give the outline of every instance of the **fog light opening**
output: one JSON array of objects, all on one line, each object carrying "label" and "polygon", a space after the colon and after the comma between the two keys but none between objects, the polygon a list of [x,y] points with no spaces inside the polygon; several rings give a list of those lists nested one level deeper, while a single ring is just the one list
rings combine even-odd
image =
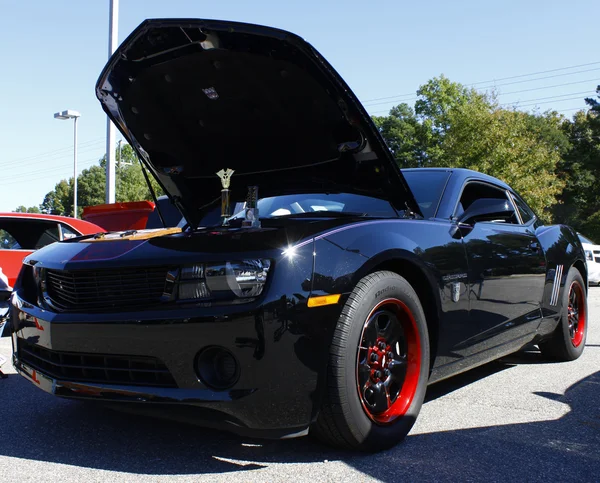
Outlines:
[{"label": "fog light opening", "polygon": [[234,355],[228,350],[224,348],[215,346],[211,346],[203,349],[198,354],[196,360],[196,372],[202,383],[211,388],[222,390],[232,387],[237,381],[239,377],[240,367]]}]

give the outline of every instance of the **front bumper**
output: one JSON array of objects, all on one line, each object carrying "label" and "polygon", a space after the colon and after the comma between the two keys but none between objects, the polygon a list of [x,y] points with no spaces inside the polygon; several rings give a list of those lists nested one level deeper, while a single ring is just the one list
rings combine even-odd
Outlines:
[{"label": "front bumper", "polygon": [[[307,308],[305,304],[282,297],[255,307],[234,307],[205,310],[197,308],[112,314],[56,314],[27,303],[15,293],[12,316],[13,365],[20,374],[42,390],[61,397],[94,400],[110,403],[129,403],[133,407],[156,406],[156,413],[167,413],[174,405],[185,410],[177,412],[178,418],[193,419],[205,426],[226,429],[243,435],[280,438],[304,434],[316,417],[323,387],[331,326],[336,321],[341,306]],[[76,356],[82,354],[98,356],[125,355],[135,357],[153,356],[164,364],[175,382],[175,387],[156,387],[151,385],[70,380],[68,376],[50,375],[19,357],[20,349],[24,345],[44,348],[44,354],[57,353]],[[196,356],[206,346],[224,347],[234,355],[240,367],[239,380],[227,390],[215,390],[203,384],[196,372]]]}]

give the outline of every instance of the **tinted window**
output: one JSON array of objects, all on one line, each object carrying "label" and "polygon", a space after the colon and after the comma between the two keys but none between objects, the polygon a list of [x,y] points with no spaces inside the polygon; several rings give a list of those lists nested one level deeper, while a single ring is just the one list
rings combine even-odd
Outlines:
[{"label": "tinted window", "polygon": [[459,217],[463,213],[468,210],[471,205],[476,201],[481,200],[496,200],[500,204],[505,203],[505,208],[512,214],[499,219],[495,213],[488,215],[482,215],[477,217],[477,221],[499,222],[515,224],[520,223],[512,205],[509,201],[505,190],[496,187],[486,183],[478,182],[469,182],[464,188],[455,212],[455,217]]},{"label": "tinted window", "polygon": [[416,170],[414,171],[403,171],[404,176],[425,218],[429,218],[435,216],[436,211],[448,178],[451,173],[443,171],[436,171]]},{"label": "tinted window", "polygon": [[517,196],[513,194],[513,198],[524,224],[528,223],[534,216],[533,211],[528,207],[524,201]]},{"label": "tinted window", "polygon": [[66,240],[80,236],[80,234],[76,232],[72,229],[66,225],[62,224],[61,223],[62,236],[62,240]]},{"label": "tinted window", "polygon": [[11,233],[10,233],[4,229],[0,229],[0,249],[20,249],[21,247]]},{"label": "tinted window", "polygon": [[59,227],[57,223],[51,221],[32,219],[6,218],[0,220],[0,228],[2,247],[10,249],[19,249],[35,250],[59,240]]},{"label": "tinted window", "polygon": [[[389,202],[381,199],[360,195],[345,193],[315,193],[313,194],[296,194],[262,198],[258,200],[257,206],[259,210],[259,217],[264,218],[279,217],[309,213],[320,212],[358,213],[371,217],[397,217],[397,213]],[[244,203],[236,203],[235,208],[236,214],[243,214]]]},{"label": "tinted window", "polygon": [[[172,204],[168,196],[164,195],[157,198],[158,207],[165,221],[167,227],[176,227],[182,220],[182,215],[176,206]],[[155,208],[150,214],[146,224],[146,228],[163,228],[163,225],[160,219],[157,208]]]}]

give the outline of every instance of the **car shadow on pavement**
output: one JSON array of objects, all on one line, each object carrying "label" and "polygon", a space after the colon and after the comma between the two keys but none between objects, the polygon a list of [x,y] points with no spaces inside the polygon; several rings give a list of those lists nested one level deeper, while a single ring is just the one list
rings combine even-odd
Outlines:
[{"label": "car shadow on pavement", "polygon": [[[387,482],[425,480],[447,481],[466,480],[539,480],[558,479],[562,481],[595,479],[600,465],[600,413],[599,408],[600,370],[571,386],[565,394],[535,394],[570,405],[570,412],[556,420],[409,435],[405,442],[390,450],[376,454],[363,454],[330,449],[311,438],[279,441],[253,440],[177,422],[118,412],[94,405],[55,398],[40,391],[15,374],[0,382],[0,403],[3,409],[0,424],[0,455],[36,461],[45,461],[82,467],[145,475],[196,475],[258,470],[276,464],[340,461],[367,475]],[[431,400],[512,365],[496,361],[480,369],[431,386]]]}]

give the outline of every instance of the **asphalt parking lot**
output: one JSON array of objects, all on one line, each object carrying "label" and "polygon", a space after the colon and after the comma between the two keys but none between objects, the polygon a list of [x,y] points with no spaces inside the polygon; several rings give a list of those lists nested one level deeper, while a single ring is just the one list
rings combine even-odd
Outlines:
[{"label": "asphalt parking lot", "polygon": [[[10,377],[0,381],[0,481],[87,481],[283,481],[479,481],[600,481],[600,287],[590,289],[589,307],[590,315],[587,346],[580,360],[568,363],[548,363],[535,351],[511,356],[430,387],[419,419],[406,441],[391,450],[375,455],[357,454],[332,450],[309,438],[283,441],[257,441],[183,424],[126,414],[82,403],[55,398],[40,391],[16,375],[10,366],[2,366]],[[0,339],[0,354],[8,356],[10,351],[9,339]]]}]

